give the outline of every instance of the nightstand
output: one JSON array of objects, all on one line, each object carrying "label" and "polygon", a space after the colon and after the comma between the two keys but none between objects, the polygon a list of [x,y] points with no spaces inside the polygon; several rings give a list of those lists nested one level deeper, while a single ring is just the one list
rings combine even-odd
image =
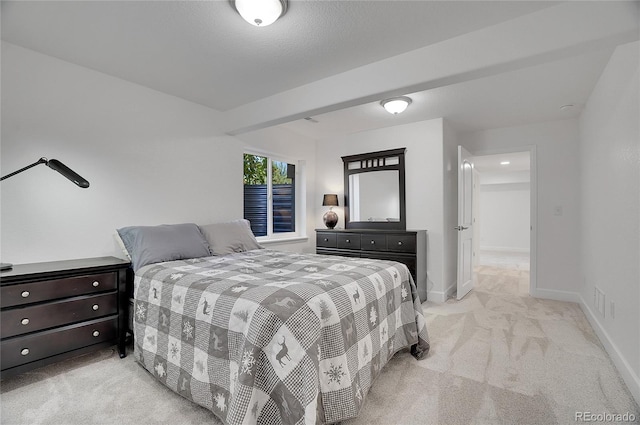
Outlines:
[{"label": "nightstand", "polygon": [[125,337],[127,329],[128,303],[126,291],[126,277],[130,262],[113,257],[101,257],[74,260],[15,265],[13,269],[0,272],[0,356],[2,360],[0,374],[2,378],[112,345],[117,344],[120,357],[126,357]]}]

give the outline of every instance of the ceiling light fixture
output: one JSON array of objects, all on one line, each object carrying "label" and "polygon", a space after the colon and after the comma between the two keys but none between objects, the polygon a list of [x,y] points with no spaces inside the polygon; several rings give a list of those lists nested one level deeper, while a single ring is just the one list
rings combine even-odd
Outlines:
[{"label": "ceiling light fixture", "polygon": [[509,165],[510,163],[510,161],[504,161],[500,162],[500,165]]},{"label": "ceiling light fixture", "polygon": [[407,109],[408,105],[412,103],[412,99],[406,96],[402,96],[398,97],[391,98],[381,101],[380,103],[384,108],[388,112],[392,114],[397,114],[401,113]]},{"label": "ceiling light fixture", "polygon": [[287,0],[229,0],[232,5],[241,16],[249,23],[255,26],[263,27],[271,24],[287,12]]}]

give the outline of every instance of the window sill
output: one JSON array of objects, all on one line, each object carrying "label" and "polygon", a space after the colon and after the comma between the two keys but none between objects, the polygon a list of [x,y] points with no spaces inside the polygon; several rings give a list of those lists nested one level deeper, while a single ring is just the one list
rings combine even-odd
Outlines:
[{"label": "window sill", "polygon": [[307,242],[309,238],[306,236],[291,236],[293,237],[264,239],[256,238],[260,245],[267,245],[283,243],[288,243]]}]

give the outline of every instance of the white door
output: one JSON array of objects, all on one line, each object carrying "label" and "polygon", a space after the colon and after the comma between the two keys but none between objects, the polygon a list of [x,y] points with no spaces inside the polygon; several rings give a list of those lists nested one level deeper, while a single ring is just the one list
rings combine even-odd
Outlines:
[{"label": "white door", "polygon": [[458,226],[455,228],[458,234],[457,277],[457,299],[460,300],[473,288],[474,281],[473,264],[473,213],[472,209],[473,199],[473,168],[471,154],[462,147],[458,145]]}]

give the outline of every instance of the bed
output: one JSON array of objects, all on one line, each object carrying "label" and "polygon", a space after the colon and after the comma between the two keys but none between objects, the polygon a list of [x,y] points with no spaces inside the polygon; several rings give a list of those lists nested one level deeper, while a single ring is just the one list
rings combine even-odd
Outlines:
[{"label": "bed", "polygon": [[177,393],[210,410],[227,425],[260,423],[271,424],[318,424],[339,422],[357,415],[372,384],[390,358],[399,350],[409,349],[416,359],[423,359],[429,350],[428,334],[415,286],[405,265],[391,261],[291,253],[265,249],[251,249],[246,251],[152,263],[137,268],[134,281],[134,355],[138,362],[158,380]]}]

